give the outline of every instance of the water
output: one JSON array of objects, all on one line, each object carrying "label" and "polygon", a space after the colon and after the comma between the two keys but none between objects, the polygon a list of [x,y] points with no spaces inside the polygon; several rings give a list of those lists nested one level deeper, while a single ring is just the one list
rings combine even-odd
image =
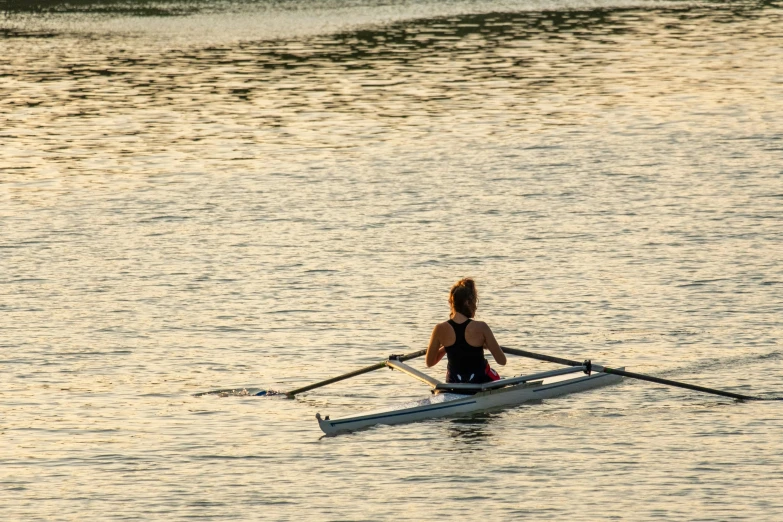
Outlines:
[{"label": "water", "polygon": [[[37,10],[12,1],[0,25],[0,366],[0,512],[4,520],[159,519],[323,520],[472,519],[779,520],[783,515],[782,404],[743,403],[637,382],[460,420],[438,420],[321,439],[314,414],[341,415],[423,397],[427,388],[394,372],[382,371],[309,393],[297,399],[191,395],[227,387],[286,390],[425,346],[433,323],[446,319],[448,287],[462,275],[477,278],[481,299],[479,313],[503,344],[741,392],[781,396],[783,283],[783,65],[781,3],[541,2],[175,3],[43,2]],[[503,375],[548,369],[552,366],[514,358]]]}]

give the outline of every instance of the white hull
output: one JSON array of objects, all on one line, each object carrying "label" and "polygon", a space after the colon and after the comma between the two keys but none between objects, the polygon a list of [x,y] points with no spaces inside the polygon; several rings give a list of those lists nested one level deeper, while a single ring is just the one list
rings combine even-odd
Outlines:
[{"label": "white hull", "polygon": [[560,396],[592,389],[620,382],[623,377],[602,373],[595,373],[589,375],[546,383],[540,381],[524,383],[499,389],[483,391],[471,396],[453,393],[441,393],[422,400],[399,405],[397,408],[366,412],[360,415],[336,419],[322,418],[317,414],[319,425],[325,434],[330,435],[353,431],[380,424],[390,425],[408,423],[433,418],[461,415]]}]

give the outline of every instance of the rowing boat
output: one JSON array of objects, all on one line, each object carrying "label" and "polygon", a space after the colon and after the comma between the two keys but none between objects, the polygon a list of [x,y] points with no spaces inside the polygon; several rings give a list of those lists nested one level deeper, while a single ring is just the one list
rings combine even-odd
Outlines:
[{"label": "rowing boat", "polygon": [[[315,414],[321,429],[326,435],[350,432],[381,424],[386,425],[410,423],[427,419],[470,414],[585,391],[620,382],[622,376],[599,372],[592,372],[589,362],[583,365],[509,378],[482,384],[443,383],[393,358],[384,363],[391,369],[398,370],[431,386],[432,396],[420,400],[401,404],[394,407],[362,413],[358,415],[332,419],[328,416],[322,418],[320,414]],[[582,373],[582,375],[563,379],[556,379],[561,376]]]},{"label": "rowing boat", "polygon": [[[483,384],[444,383],[403,363],[426,354],[426,349],[403,355],[392,355],[386,360],[334,377],[285,392],[278,392],[271,390],[254,390],[252,394],[243,389],[241,395],[274,396],[283,395],[291,399],[305,392],[386,367],[400,371],[431,386],[432,395],[424,399],[399,405],[395,407],[366,412],[358,415],[334,419],[316,414],[321,430],[328,435],[353,431],[380,424],[400,424],[434,418],[467,414],[535,401],[593,389],[618,382],[624,377],[733,399],[739,401],[780,401],[783,397],[748,395],[728,390],[720,390],[658,377],[626,371],[622,368],[615,368],[594,364],[589,360],[583,362],[517,349],[501,347],[505,353],[566,366],[567,368],[509,378]],[[225,389],[195,394],[199,396],[213,394],[236,394],[237,389]],[[562,377],[582,372],[586,375]]]}]

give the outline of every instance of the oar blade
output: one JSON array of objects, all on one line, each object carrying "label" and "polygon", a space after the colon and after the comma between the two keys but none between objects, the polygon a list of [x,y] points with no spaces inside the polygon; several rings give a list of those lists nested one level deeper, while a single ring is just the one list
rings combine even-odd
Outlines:
[{"label": "oar blade", "polygon": [[273,390],[267,390],[251,387],[239,387],[237,388],[228,388],[201,392],[193,394],[194,397],[200,397],[210,395],[214,395],[222,397],[237,396],[257,396],[261,397],[270,396],[276,396],[283,395],[281,392]]}]

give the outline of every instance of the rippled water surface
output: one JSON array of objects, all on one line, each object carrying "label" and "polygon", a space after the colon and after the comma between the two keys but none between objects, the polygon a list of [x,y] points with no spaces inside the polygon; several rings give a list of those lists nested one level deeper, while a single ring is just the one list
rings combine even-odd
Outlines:
[{"label": "rippled water surface", "polygon": [[[337,416],[427,396],[427,387],[395,372],[379,371],[302,395],[298,400],[192,394],[230,386],[286,390],[426,346],[432,325],[448,316],[447,290],[458,277],[474,276],[482,293],[479,313],[503,344],[745,393],[783,396],[783,6],[777,1],[718,3],[493,1],[213,3],[24,2],[13,0],[0,20],[0,508],[3,520],[222,519],[255,520],[542,519],[565,520],[783,520],[783,403],[745,403],[637,382],[471,417],[372,429],[346,436],[322,439],[314,413]],[[513,358],[501,372],[506,375],[549,369],[551,365]]]}]

